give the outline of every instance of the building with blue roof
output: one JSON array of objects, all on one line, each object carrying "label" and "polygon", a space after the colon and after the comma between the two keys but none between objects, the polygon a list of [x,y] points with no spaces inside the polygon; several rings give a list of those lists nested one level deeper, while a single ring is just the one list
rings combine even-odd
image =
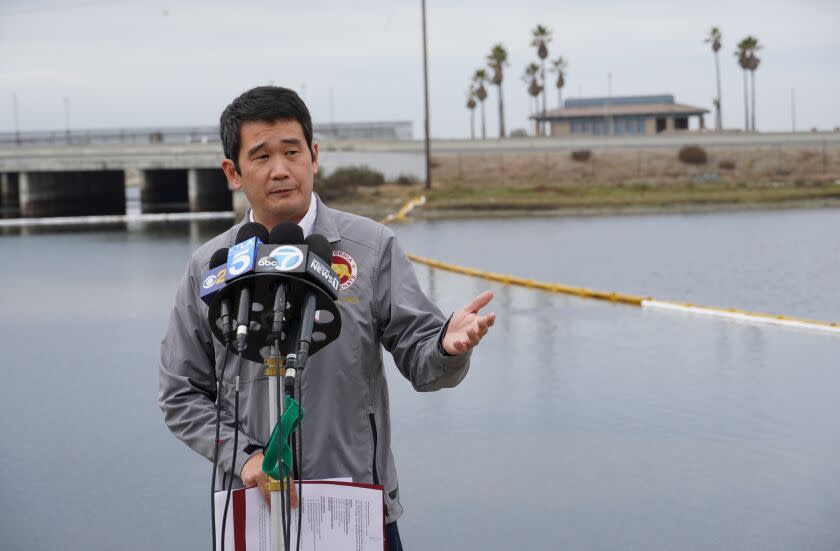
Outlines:
[{"label": "building with blue roof", "polygon": [[710,110],[683,104],[676,103],[673,94],[656,95],[574,98],[565,100],[563,107],[532,116],[532,120],[549,123],[551,136],[560,137],[578,135],[613,135],[617,136],[640,135],[652,135],[668,131],[686,131],[690,129],[690,117],[697,117],[698,122],[695,128],[705,129],[704,116]]}]

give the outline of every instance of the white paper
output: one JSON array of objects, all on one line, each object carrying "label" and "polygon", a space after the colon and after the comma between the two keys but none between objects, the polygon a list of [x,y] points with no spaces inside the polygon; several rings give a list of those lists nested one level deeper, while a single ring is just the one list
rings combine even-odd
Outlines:
[{"label": "white paper", "polygon": [[[382,488],[344,482],[304,481],[302,490],[304,520],[301,529],[301,551],[382,551],[384,547],[384,524]],[[259,489],[253,487],[232,491],[225,532],[225,551],[271,551],[270,513]],[[215,493],[217,549],[221,550],[222,517],[227,492],[220,491]],[[297,537],[298,509],[292,509],[291,549],[296,549]],[[244,531],[244,547],[236,548],[235,533]],[[234,516],[239,519],[235,526]]]}]

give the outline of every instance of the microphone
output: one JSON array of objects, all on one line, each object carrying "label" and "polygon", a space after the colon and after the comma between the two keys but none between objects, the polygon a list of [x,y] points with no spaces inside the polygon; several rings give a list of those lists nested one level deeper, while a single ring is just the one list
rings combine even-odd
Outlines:
[{"label": "microphone", "polygon": [[[216,250],[211,258],[209,265],[209,270],[202,275],[202,282],[201,297],[204,302],[209,305],[216,293],[226,285],[224,280],[226,275],[226,260],[228,256],[229,250],[227,247]],[[222,327],[222,331],[225,343],[229,343],[233,335],[232,311],[231,302],[229,297],[225,297],[220,302],[220,316]]]},{"label": "microphone", "polygon": [[281,222],[273,227],[269,235],[268,244],[304,244],[305,242],[303,234],[303,231],[299,225],[288,222]]},{"label": "microphone", "polygon": [[306,272],[314,282],[326,291],[334,300],[338,298],[338,292],[340,285],[340,280],[332,268],[332,246],[324,236],[319,234],[311,234],[307,240],[309,252],[308,261],[306,267]]},{"label": "microphone", "polygon": [[[295,365],[298,369],[303,370],[307,362],[312,339],[317,307],[317,296],[314,290],[308,288],[305,293],[300,317],[299,335]],[[312,256],[322,259],[332,257],[332,248],[329,242],[322,234],[312,234],[305,240],[309,250],[309,260],[307,267],[317,260]],[[286,379],[286,386],[293,385],[295,373],[293,372]]]},{"label": "microphone", "polygon": [[[274,290],[273,318],[272,329],[272,338],[276,341],[280,340],[282,331],[283,319],[285,313],[287,298],[287,285],[285,281],[279,279]],[[288,222],[281,222],[274,226],[270,232],[268,240],[270,244],[304,244],[303,230],[296,224]]]},{"label": "microphone", "polygon": [[[256,223],[252,226],[244,225],[236,237],[237,243],[228,249],[228,262],[224,273],[208,271],[208,286],[219,285],[216,295],[203,291],[209,301],[208,319],[214,336],[233,351],[254,362],[263,362],[276,349],[284,356],[291,354],[293,365],[302,338],[304,343],[302,361],[339,337],[341,325],[339,308],[336,303],[340,287],[340,279],[331,267],[332,247],[324,237],[315,235],[303,240],[301,228],[295,224],[278,224],[270,233]],[[223,299],[232,305],[234,338],[225,342],[222,326]]]},{"label": "microphone", "polygon": [[[237,233],[235,245],[229,249],[227,267],[226,282],[229,283],[253,271],[255,265],[257,248],[264,242],[268,240],[268,230],[261,224],[254,222],[250,222],[243,225]],[[252,284],[247,280],[239,284],[240,290],[236,321],[238,325],[236,332],[236,351],[241,354],[245,348],[246,344],[251,306]]]},{"label": "microphone", "polygon": [[201,274],[201,279],[200,297],[208,306],[211,302],[216,293],[225,287],[226,267],[226,263],[228,255],[228,247],[218,249],[214,252],[210,260],[208,269]]}]

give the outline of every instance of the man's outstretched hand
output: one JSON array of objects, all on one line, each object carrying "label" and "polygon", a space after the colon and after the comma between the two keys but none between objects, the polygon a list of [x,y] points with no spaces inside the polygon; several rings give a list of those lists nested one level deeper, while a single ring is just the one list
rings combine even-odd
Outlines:
[{"label": "man's outstretched hand", "polygon": [[491,301],[494,295],[491,291],[485,291],[479,295],[467,305],[454,313],[450,321],[443,339],[442,346],[449,355],[456,355],[464,353],[476,346],[493,325],[495,321],[495,313],[490,313],[486,315],[482,315],[478,312]]}]

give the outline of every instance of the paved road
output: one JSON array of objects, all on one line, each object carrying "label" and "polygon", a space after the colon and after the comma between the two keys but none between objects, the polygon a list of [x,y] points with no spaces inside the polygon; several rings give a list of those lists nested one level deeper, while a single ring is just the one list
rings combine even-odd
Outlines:
[{"label": "paved road", "polygon": [[[141,169],[168,168],[179,169],[202,168],[218,168],[222,157],[220,144],[124,144],[56,146],[8,146],[0,148],[0,172]],[[840,147],[840,132],[778,133],[746,134],[742,133],[685,132],[652,136],[565,138],[521,138],[477,140],[433,140],[432,147],[433,153],[479,153],[568,151],[578,149],[651,149],[674,148],[690,144],[706,147],[750,147],[767,146]],[[323,152],[361,153],[366,152],[416,154],[422,154],[424,144],[418,140],[396,141],[322,141],[320,147]]]}]

